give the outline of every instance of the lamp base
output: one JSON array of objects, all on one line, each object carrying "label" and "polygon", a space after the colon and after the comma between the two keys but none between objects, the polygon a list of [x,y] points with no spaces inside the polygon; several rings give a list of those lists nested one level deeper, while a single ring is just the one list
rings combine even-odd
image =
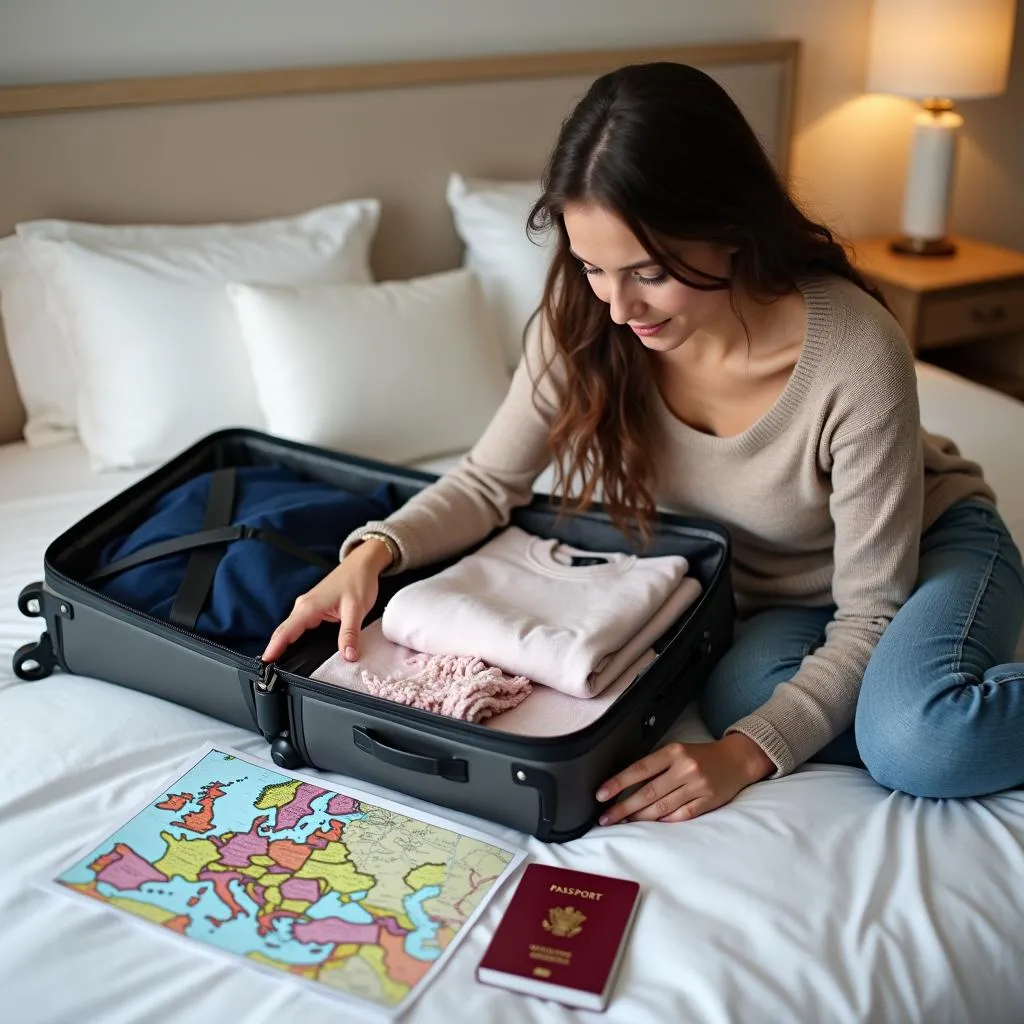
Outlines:
[{"label": "lamp base", "polygon": [[948,237],[936,239],[924,239],[907,236],[902,236],[890,242],[890,249],[899,254],[931,257],[938,256],[949,256],[955,254],[957,250],[955,243]]}]

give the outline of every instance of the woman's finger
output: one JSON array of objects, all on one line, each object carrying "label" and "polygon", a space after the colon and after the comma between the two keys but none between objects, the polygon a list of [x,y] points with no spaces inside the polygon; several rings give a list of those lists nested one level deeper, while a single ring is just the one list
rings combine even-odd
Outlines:
[{"label": "woman's finger", "polygon": [[280,657],[290,645],[296,641],[307,630],[319,624],[325,616],[313,597],[308,593],[302,595],[297,599],[289,616],[273,632],[266,648],[261,657],[264,662],[271,662]]},{"label": "woman's finger", "polygon": [[704,798],[697,796],[694,792],[692,787],[676,783],[676,787],[660,798],[630,813],[623,819],[630,822],[641,821],[655,821],[676,820],[672,816],[678,814],[680,809]]},{"label": "woman's finger", "polygon": [[673,743],[658,749],[628,767],[602,784],[596,794],[596,799],[603,802],[612,799],[627,788],[661,773],[677,757],[685,753],[681,744]]},{"label": "woman's finger", "polygon": [[636,791],[605,810],[598,821],[602,825],[610,825],[627,818],[635,820],[639,814],[643,813],[652,819],[656,819],[675,810],[680,801],[687,799],[677,780],[673,779],[666,770],[661,774],[649,779]]},{"label": "woman's finger", "polygon": [[691,820],[719,807],[720,803],[706,797],[699,797],[684,803],[673,811],[657,820],[661,822],[677,822]]},{"label": "woman's finger", "polygon": [[340,627],[338,641],[338,650],[347,661],[357,661],[359,656],[359,638],[362,615],[355,600],[347,595],[341,599],[340,612]]}]

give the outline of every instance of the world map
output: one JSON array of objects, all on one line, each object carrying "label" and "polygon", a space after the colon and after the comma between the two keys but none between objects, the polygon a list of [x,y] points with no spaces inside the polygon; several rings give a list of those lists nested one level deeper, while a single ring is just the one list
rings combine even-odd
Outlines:
[{"label": "world map", "polygon": [[61,886],[196,941],[234,953],[252,963],[316,983],[332,993],[397,1010],[443,956],[498,883],[515,867],[523,855],[469,831],[342,793],[222,750],[210,750],[181,777],[107,840],[55,879]]}]

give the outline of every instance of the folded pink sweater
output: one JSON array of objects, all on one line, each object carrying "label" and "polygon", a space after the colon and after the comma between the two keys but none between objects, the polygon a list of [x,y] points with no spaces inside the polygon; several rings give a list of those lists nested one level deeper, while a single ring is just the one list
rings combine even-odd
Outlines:
[{"label": "folded pink sweater", "polygon": [[689,567],[683,556],[640,557],[622,554],[584,551],[551,539],[538,538],[511,526],[476,551],[440,573],[402,588],[386,606],[382,621],[383,635],[393,642],[425,653],[479,658],[511,675],[522,676],[575,696],[592,697],[617,677],[660,634],[643,630],[671,597],[681,604],[678,615],[700,590],[695,580],[682,594],[679,589]]}]

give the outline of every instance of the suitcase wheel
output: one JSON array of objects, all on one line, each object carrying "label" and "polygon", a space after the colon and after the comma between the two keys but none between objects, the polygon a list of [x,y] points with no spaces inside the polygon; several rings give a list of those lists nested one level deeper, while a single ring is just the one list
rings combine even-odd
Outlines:
[{"label": "suitcase wheel", "polygon": [[48,632],[43,632],[38,642],[26,644],[17,650],[12,660],[13,671],[18,678],[28,681],[35,681],[48,677],[57,665],[57,661]]},{"label": "suitcase wheel", "polygon": [[40,617],[44,615],[44,596],[43,585],[40,581],[25,586],[20,593],[17,601],[19,610],[25,617]]},{"label": "suitcase wheel", "polygon": [[272,761],[279,766],[288,769],[295,769],[302,765],[303,761],[298,752],[292,743],[288,732],[284,731],[274,738],[270,745]]}]

